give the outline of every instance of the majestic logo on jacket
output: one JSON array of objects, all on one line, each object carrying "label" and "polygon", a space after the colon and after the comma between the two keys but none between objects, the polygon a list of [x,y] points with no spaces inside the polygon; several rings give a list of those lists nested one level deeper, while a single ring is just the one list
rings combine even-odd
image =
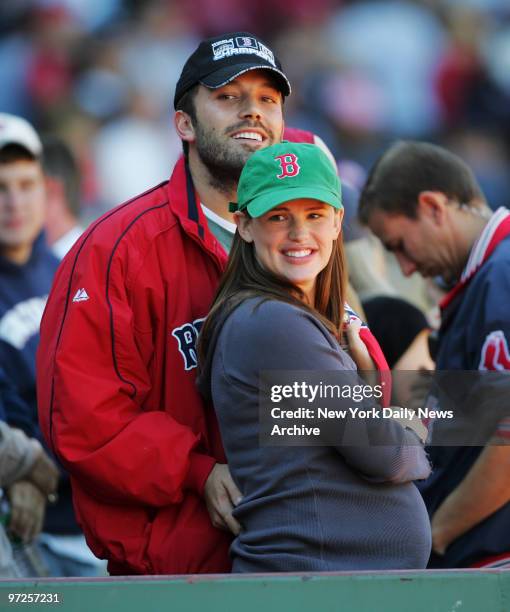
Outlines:
[{"label": "majestic logo on jacket", "polygon": [[47,299],[47,295],[39,297],[34,297],[18,303],[5,313],[0,320],[0,339],[13,346],[18,350],[22,350],[30,339],[39,332],[40,323]]},{"label": "majestic logo on jacket", "polygon": [[177,339],[179,350],[184,360],[185,370],[187,371],[197,367],[196,342],[205,318],[199,318],[191,323],[187,323],[175,329],[170,333]]},{"label": "majestic logo on jacket", "polygon": [[510,353],[507,341],[502,330],[498,330],[490,333],[486,338],[481,351],[481,358],[479,366],[479,370],[488,370],[492,371],[501,370],[510,370]]},{"label": "majestic logo on jacket", "polygon": [[73,298],[73,302],[80,302],[89,300],[89,297],[85,289],[86,288],[81,288],[79,289],[78,289]]}]

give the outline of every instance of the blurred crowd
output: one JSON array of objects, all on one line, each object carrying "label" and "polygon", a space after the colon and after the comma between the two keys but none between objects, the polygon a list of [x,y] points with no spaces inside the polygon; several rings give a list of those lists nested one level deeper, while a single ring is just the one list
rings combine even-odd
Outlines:
[{"label": "blurred crowd", "polygon": [[295,91],[286,103],[287,123],[319,133],[339,161],[342,178],[360,186],[366,170],[386,146],[398,136],[435,141],[458,153],[473,167],[493,209],[505,203],[510,180],[506,171],[509,153],[510,77],[510,5],[504,0],[402,0],[380,1],[302,0],[291,2],[262,0],[250,5],[233,0],[100,0],[21,0],[0,5],[0,110],[21,115],[32,121],[39,131],[55,133],[63,137],[78,158],[84,180],[83,215],[86,221],[159,181],[165,180],[181,149],[171,124],[171,100],[182,63],[202,37],[235,30],[249,30],[265,38],[276,49]]}]

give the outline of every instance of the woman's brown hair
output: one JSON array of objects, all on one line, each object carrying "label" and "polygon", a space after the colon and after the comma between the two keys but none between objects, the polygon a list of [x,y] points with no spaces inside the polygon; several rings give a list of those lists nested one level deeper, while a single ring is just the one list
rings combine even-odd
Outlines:
[{"label": "woman's brown hair", "polygon": [[316,277],[315,304],[308,304],[304,292],[286,279],[263,268],[256,258],[254,244],[244,241],[237,230],[234,238],[227,266],[221,280],[210,311],[199,336],[197,348],[199,367],[206,362],[211,343],[217,325],[221,324],[238,305],[248,298],[259,297],[269,300],[279,300],[302,308],[312,313],[340,340],[344,313],[344,306],[347,283],[347,274],[344,251],[341,236],[334,242],[332,251],[328,264]]}]

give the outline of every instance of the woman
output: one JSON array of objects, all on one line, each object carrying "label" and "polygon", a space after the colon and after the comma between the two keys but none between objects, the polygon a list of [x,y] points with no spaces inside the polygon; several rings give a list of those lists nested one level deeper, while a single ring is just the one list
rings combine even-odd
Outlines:
[{"label": "woman", "polygon": [[[239,183],[235,219],[238,227],[229,262],[199,342],[200,372],[199,385],[204,395],[214,401],[231,474],[244,496],[234,512],[243,529],[231,546],[234,572],[300,571],[424,568],[430,552],[430,526],[424,505],[412,480],[426,478],[431,468],[415,434],[387,418],[362,425],[384,434],[385,446],[357,446],[343,442],[330,446],[259,446],[259,371],[282,370],[355,372],[357,366],[341,347],[345,277],[340,231],[343,212],[338,177],[327,157],[314,145],[284,142],[256,152],[247,162]],[[353,349],[362,360],[359,343]]]}]

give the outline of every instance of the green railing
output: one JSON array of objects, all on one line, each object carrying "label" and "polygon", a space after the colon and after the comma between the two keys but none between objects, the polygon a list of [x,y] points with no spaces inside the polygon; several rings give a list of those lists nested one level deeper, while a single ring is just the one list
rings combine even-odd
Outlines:
[{"label": "green railing", "polygon": [[[510,612],[510,570],[460,570],[454,571],[326,573],[322,574],[284,574],[231,576],[139,577],[92,579],[60,579],[0,580],[0,611],[54,609],[58,611],[109,612],[150,612],[154,611],[185,612],[299,612],[303,611],[324,612]],[[56,595],[60,603],[50,603]]]}]

